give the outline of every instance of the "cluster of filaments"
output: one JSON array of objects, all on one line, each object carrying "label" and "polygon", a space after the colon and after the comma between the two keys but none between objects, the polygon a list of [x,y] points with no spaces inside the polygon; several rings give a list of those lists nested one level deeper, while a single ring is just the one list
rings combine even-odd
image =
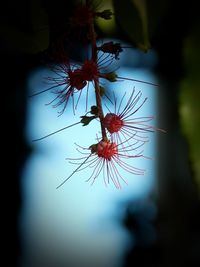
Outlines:
[{"label": "cluster of filaments", "polygon": [[[80,3],[75,10],[74,15],[70,20],[73,27],[86,30],[91,50],[91,57],[86,59],[83,63],[74,65],[69,62],[68,60],[57,65],[52,65],[53,77],[46,77],[51,86],[40,92],[33,94],[38,95],[49,90],[56,95],[50,103],[55,107],[62,106],[62,108],[59,112],[61,116],[64,112],[71,97],[72,99],[74,114],[83,90],[86,90],[86,110],[87,108],[87,97],[90,89],[89,83],[92,83],[95,92],[96,102],[84,116],[81,116],[81,123],[85,126],[89,124],[94,119],[99,120],[101,131],[101,136],[97,138],[97,143],[91,145],[87,148],[79,147],[82,151],[83,157],[76,159],[70,159],[70,162],[78,165],[74,172],[65,179],[58,187],[64,184],[75,173],[87,168],[93,168],[91,175],[87,180],[94,182],[97,177],[102,173],[106,185],[112,181],[116,188],[121,188],[120,180],[126,182],[121,173],[121,169],[136,175],[143,175],[145,170],[134,167],[126,162],[133,158],[143,157],[143,146],[148,140],[148,133],[152,132],[156,129],[148,123],[154,118],[152,117],[137,117],[136,113],[142,107],[146,100],[142,100],[142,92],[136,92],[133,87],[131,95],[125,105],[125,94],[119,102],[114,94],[112,101],[113,110],[107,108],[107,112],[104,116],[104,111],[102,103],[102,96],[106,94],[106,90],[101,85],[100,80],[105,79],[111,82],[115,82],[119,79],[115,72],[109,72],[107,73],[102,71],[102,66],[107,64],[109,65],[115,60],[119,59],[119,55],[123,50],[119,43],[109,42],[104,43],[100,46],[97,46],[96,37],[96,33],[94,29],[94,23],[96,16],[106,20],[111,18],[112,14],[111,10],[97,11],[91,1],[85,1],[85,3]],[[103,53],[104,57],[98,56],[99,52]]]}]

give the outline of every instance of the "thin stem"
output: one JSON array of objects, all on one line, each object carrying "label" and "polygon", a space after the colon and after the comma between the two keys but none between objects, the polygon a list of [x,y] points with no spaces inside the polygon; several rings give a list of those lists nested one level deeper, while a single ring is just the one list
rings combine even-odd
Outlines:
[{"label": "thin stem", "polygon": [[89,156],[75,169],[62,183],[55,188],[57,189],[59,188],[68,180],[82,167],[87,161],[91,156],[93,154],[89,154]]},{"label": "thin stem", "polygon": [[156,84],[149,82],[141,80],[135,79],[124,77],[117,76],[118,79],[126,80],[138,82],[142,83],[147,84],[158,87],[160,85]]},{"label": "thin stem", "polygon": [[62,128],[58,130],[44,136],[37,139],[32,140],[33,142],[42,140],[57,133],[62,131],[66,129],[76,125],[82,122],[80,121],[78,122],[73,124]]},{"label": "thin stem", "polygon": [[[100,92],[99,80],[97,77],[94,81],[95,91],[96,98],[96,102],[98,109],[98,116],[100,120],[101,129],[102,137],[103,140],[107,140],[106,130],[103,124],[104,115],[103,112],[101,97]],[[92,23],[91,22],[90,29],[90,34],[92,49],[92,59],[97,65],[97,52],[96,37],[96,33],[94,28],[94,24]]]},{"label": "thin stem", "polygon": [[99,82],[97,81],[95,81],[95,90],[96,98],[96,102],[98,109],[98,114],[100,121],[102,135],[102,139],[105,140],[107,140],[107,137],[105,128],[103,124],[104,115],[103,112],[101,98],[100,93]]}]

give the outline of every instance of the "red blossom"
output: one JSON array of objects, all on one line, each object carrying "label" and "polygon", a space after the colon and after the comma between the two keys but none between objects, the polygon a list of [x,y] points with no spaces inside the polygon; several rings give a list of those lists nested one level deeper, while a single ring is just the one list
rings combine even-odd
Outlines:
[{"label": "red blossom", "polygon": [[154,116],[145,116],[147,117],[141,116],[137,117],[136,114],[138,110],[142,108],[147,99],[146,97],[140,104],[140,100],[143,94],[139,91],[135,96],[135,90],[133,90],[130,97],[125,105],[122,109],[123,102],[125,97],[125,94],[118,105],[115,95],[114,98],[114,112],[110,111],[106,114],[103,120],[103,124],[111,136],[111,140],[118,143],[125,140],[129,140],[133,139],[142,142],[147,142],[148,138],[147,133],[156,131],[157,130],[164,131],[161,129],[159,129],[148,123],[153,120]]},{"label": "red blossom", "polygon": [[[107,107],[108,111],[106,116],[103,109],[101,96],[105,95],[105,88],[100,84],[101,78],[111,82],[116,82],[122,80],[128,80],[156,86],[156,84],[127,77],[121,77],[117,75],[115,71],[107,71],[103,72],[102,68],[108,69],[115,58],[119,60],[119,54],[123,51],[121,43],[107,42],[98,47],[94,21],[96,16],[108,20],[113,14],[109,9],[99,12],[97,9],[97,2],[90,0],[85,1],[79,1],[70,19],[66,33],[61,34],[61,39],[55,47],[59,48],[59,53],[52,53],[53,61],[60,62],[60,64],[50,66],[54,76],[47,77],[49,87],[32,95],[33,96],[49,91],[53,93],[55,97],[50,103],[55,108],[62,105],[60,116],[64,112],[71,97],[74,111],[76,109],[84,88],[86,95],[86,112],[87,110],[89,83],[92,83],[96,99],[96,105],[91,106],[91,111],[87,112],[84,116],[80,116],[81,120],[77,122],[50,133],[32,141],[38,141],[76,125],[81,124],[85,126],[95,119],[100,123],[101,133],[101,137],[97,139],[97,143],[93,144],[88,148],[84,148],[80,146],[77,150],[84,156],[76,159],[69,159],[71,163],[78,165],[75,169],[57,188],[61,186],[76,173],[86,169],[90,169],[91,173],[87,180],[93,184],[98,177],[102,176],[105,184],[107,186],[111,181],[117,189],[121,189],[121,181],[127,183],[122,174],[123,171],[135,175],[144,175],[145,170],[133,166],[131,160],[138,158],[148,158],[143,155],[142,147],[148,140],[148,134],[157,130],[164,131],[153,126],[149,122],[153,120],[153,116],[136,116],[137,112],[141,109],[147,99],[146,97],[140,102],[142,95],[141,91],[135,94],[134,89],[124,106],[125,93],[119,103],[114,94],[113,110]],[[91,51],[85,51],[88,56],[81,64],[73,65],[69,63],[70,50],[78,47],[82,45],[84,41],[90,42]],[[68,47],[67,54],[65,52],[66,45]],[[89,112],[93,116],[88,116]],[[53,50],[54,46],[52,45],[51,49]]]},{"label": "red blossom", "polygon": [[94,11],[93,11],[91,6],[85,5],[78,5],[75,9],[73,14],[71,20],[72,25],[75,26],[84,27],[90,25],[92,22],[93,24],[94,16]]},{"label": "red blossom", "polygon": [[75,7],[69,20],[68,31],[67,35],[66,36],[68,43],[69,44],[75,42],[76,46],[78,42],[80,44],[86,43],[91,40],[89,39],[91,38],[89,32],[90,25],[94,23],[97,6],[94,5],[94,1],[90,0],[86,2],[80,1],[79,1]]},{"label": "red blossom", "polygon": [[81,69],[82,73],[83,76],[85,80],[89,81],[93,81],[96,80],[99,76],[99,72],[97,63],[92,60],[85,60],[85,62],[83,64]]},{"label": "red blossom", "polygon": [[[55,108],[61,105],[64,105],[62,109],[59,113],[62,115],[68,103],[70,97],[73,97],[73,110],[76,109],[83,89],[87,86],[86,99],[86,111],[87,109],[89,82],[95,82],[101,77],[100,70],[103,66],[104,63],[108,63],[113,59],[109,59],[105,58],[101,58],[98,63],[92,60],[86,60],[81,64],[72,65],[68,63],[54,64],[50,66],[51,72],[52,70],[53,75],[46,78],[50,87],[39,92],[32,94],[32,96],[35,96],[45,92],[50,91],[57,95],[49,104],[56,103],[52,106]],[[74,95],[79,92],[78,98],[77,96],[76,104],[74,104]]]},{"label": "red blossom", "polygon": [[71,87],[75,88],[75,89],[79,90],[83,89],[86,85],[87,83],[85,78],[81,69],[76,69],[73,71],[69,71],[68,74],[68,79]]},{"label": "red blossom", "polygon": [[[83,89],[86,87],[87,83],[87,78],[81,67],[81,66],[70,65],[69,63],[62,63],[64,64],[59,64],[51,66],[51,70],[53,74],[52,76],[46,77],[46,80],[50,86],[42,91],[34,93],[34,94],[30,96],[35,96],[45,92],[50,91],[56,95],[56,97],[49,103],[47,104],[53,104],[54,109],[55,108],[61,105],[63,105],[63,106],[62,110],[58,113],[63,114],[64,111],[68,103],[70,97],[72,97],[73,99],[73,110],[76,108],[82,92],[82,88]],[[75,93],[79,93],[79,95],[77,99],[76,103],[74,106],[74,94],[77,94]],[[88,86],[87,89],[88,91]]]},{"label": "red blossom", "polygon": [[[56,102],[57,103],[52,106],[55,108],[61,105],[63,105],[63,106],[62,110],[58,113],[62,114],[66,108],[67,105],[70,97],[72,97],[73,99],[73,110],[78,107],[77,106],[82,92],[82,88],[83,90],[87,84],[87,82],[84,77],[81,69],[77,66],[73,68],[68,64],[61,64],[56,66],[52,69],[53,71],[56,75],[55,77],[48,77],[48,81],[53,84],[48,90],[53,90],[52,92],[57,95],[49,104]],[[78,93],[79,91],[79,95],[78,97],[75,106],[74,104],[74,94]]]},{"label": "red blossom", "polygon": [[100,157],[110,161],[111,160],[113,156],[118,154],[118,149],[116,144],[115,143],[111,143],[108,141],[101,141],[97,144],[96,151],[96,152],[99,158]]},{"label": "red blossom", "polygon": [[[125,162],[134,158],[145,157],[142,150],[138,152],[139,147],[134,148],[129,145],[124,143],[118,144],[115,143],[110,140],[102,140],[95,144],[92,145],[88,148],[78,147],[83,151],[78,151],[85,156],[77,159],[69,159],[70,163],[78,165],[78,166],[57,188],[61,187],[64,183],[76,173],[85,169],[92,169],[90,177],[85,181],[91,181],[92,185],[98,177],[102,174],[105,185],[108,185],[111,181],[117,189],[121,188],[121,181],[127,184],[127,181],[122,177],[121,171],[125,171],[131,174],[138,175],[144,175],[145,171],[144,169],[140,169],[136,167],[132,166],[132,164]],[[128,155],[128,150],[132,150],[132,155]]]},{"label": "red blossom", "polygon": [[103,120],[104,127],[107,128],[107,129],[111,134],[119,132],[123,126],[123,121],[120,116],[113,113],[107,113],[104,119]]}]

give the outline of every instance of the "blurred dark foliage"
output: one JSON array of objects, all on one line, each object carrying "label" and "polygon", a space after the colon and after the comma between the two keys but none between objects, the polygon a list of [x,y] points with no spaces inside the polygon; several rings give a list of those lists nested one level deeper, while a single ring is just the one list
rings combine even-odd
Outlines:
[{"label": "blurred dark foliage", "polygon": [[[192,178],[192,172],[188,155],[188,145],[181,133],[179,122],[178,107],[178,97],[177,86],[185,74],[182,53],[184,39],[194,28],[198,29],[200,25],[198,1],[174,1],[170,0],[151,38],[151,45],[158,54],[158,63],[155,70],[166,90],[160,94],[160,119],[167,128],[167,137],[159,143],[158,197],[155,201],[158,211],[155,221],[151,222],[155,229],[157,237],[154,241],[145,243],[142,234],[144,225],[141,216],[143,208],[139,211],[132,211],[132,202],[127,208],[127,215],[124,219],[124,225],[137,241],[134,247],[128,254],[125,266],[149,267],[172,266],[200,266],[200,220],[199,216],[200,212],[198,193]],[[5,266],[16,266],[20,255],[20,242],[18,228],[18,216],[21,205],[20,174],[27,157],[31,151],[24,138],[24,130],[26,118],[27,95],[26,90],[26,79],[31,70],[52,60],[61,61],[54,55],[58,48],[64,48],[69,45],[65,35],[68,30],[69,17],[72,11],[75,1],[58,0],[54,1],[43,0],[37,1],[4,1],[0,11],[0,31],[1,75],[2,79],[1,90],[3,94],[1,103],[3,113],[2,136],[4,150],[2,154],[3,162],[2,178],[3,202],[2,229],[5,236],[2,243],[5,256]],[[48,24],[44,24],[41,30],[45,33],[40,36],[35,33],[35,26],[39,20],[41,12],[46,14]],[[129,41],[129,36],[119,26],[118,31],[112,36]],[[70,56],[75,57],[79,49],[71,39],[70,46]],[[104,36],[100,29],[98,31],[99,37]],[[49,43],[44,36],[49,37]],[[32,45],[35,41],[36,46]]]}]

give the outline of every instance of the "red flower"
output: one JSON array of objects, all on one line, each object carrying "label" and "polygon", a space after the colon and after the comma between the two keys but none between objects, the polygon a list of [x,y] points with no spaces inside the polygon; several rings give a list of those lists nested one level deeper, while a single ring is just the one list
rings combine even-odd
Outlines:
[{"label": "red flower", "polygon": [[75,92],[76,93],[80,93],[79,94],[75,107],[74,104],[74,98],[73,101],[73,111],[77,106],[78,102],[82,92],[82,89],[87,85],[87,81],[86,81],[81,69],[79,68],[72,69],[70,65],[68,64],[60,64],[53,69],[56,75],[56,77],[49,77],[48,80],[54,84],[53,86],[49,88],[49,90],[54,89],[53,93],[57,95],[49,104],[54,103],[52,102],[58,101],[53,106],[54,108],[64,104],[62,110],[58,113],[62,114],[64,111],[68,103],[70,97],[74,97]]},{"label": "red flower", "polygon": [[79,92],[79,96],[78,96],[76,104],[74,106],[74,98],[73,101],[73,109],[74,111],[77,107],[82,91],[85,87],[87,84],[86,101],[86,111],[87,109],[87,105],[88,99],[87,101],[88,94],[89,82],[93,81],[98,79],[99,73],[98,66],[94,61],[90,60],[85,60],[83,64],[82,65],[78,65],[75,69],[73,69],[67,64],[58,65],[55,69],[54,67],[54,72],[56,73],[57,77],[53,78],[48,77],[48,80],[53,82],[55,85],[48,89],[51,89],[56,88],[57,90],[53,92],[58,95],[57,97],[52,100],[49,104],[54,102],[54,101],[58,100],[56,104],[52,107],[56,107],[62,104],[64,104],[64,106],[60,113],[61,114],[63,113],[68,103],[70,96],[74,97],[74,94]]},{"label": "red flower", "polygon": [[153,119],[153,116],[143,117],[136,117],[137,111],[143,106],[147,99],[146,97],[140,104],[139,102],[141,98],[142,94],[140,91],[134,96],[135,90],[133,90],[129,99],[129,100],[122,110],[123,101],[125,96],[125,94],[118,105],[115,95],[114,98],[114,112],[109,111],[106,115],[103,120],[103,124],[104,126],[110,134],[112,142],[121,143],[125,141],[129,140],[129,142],[133,139],[139,142],[148,142],[148,137],[146,134],[150,132],[154,132],[156,130],[162,130],[154,127],[148,123]]},{"label": "red flower", "polygon": [[[73,97],[73,108],[74,112],[77,107],[82,91],[87,85],[86,100],[86,111],[87,109],[89,82],[94,82],[98,80],[100,76],[100,69],[104,62],[110,62],[111,59],[107,60],[107,56],[106,58],[101,59],[99,63],[97,63],[92,60],[85,60],[81,66],[81,64],[73,65],[73,66],[68,63],[64,63],[56,65],[55,64],[50,67],[51,71],[53,72],[54,76],[45,78],[51,86],[39,92],[33,94],[32,96],[35,96],[45,92],[50,91],[57,95],[49,104],[56,103],[52,105],[55,108],[61,105],[63,105],[62,111],[58,112],[62,115],[68,103],[70,97]],[[74,94],[79,93],[75,105],[74,103]]]},{"label": "red flower", "polygon": [[85,80],[89,81],[93,81],[99,78],[99,74],[100,74],[98,65],[92,60],[85,60],[85,62],[83,64],[81,69],[82,73],[83,76]]},{"label": "red flower", "polygon": [[97,12],[99,5],[99,3],[95,3],[95,1],[91,0],[88,1],[78,1],[77,5],[74,8],[69,20],[68,29],[67,35],[66,35],[68,43],[72,41],[84,43],[88,43],[90,40],[89,30],[90,26],[94,23],[96,15],[97,17]]},{"label": "red flower", "polygon": [[[138,175],[144,175],[145,170],[134,167],[126,162],[126,160],[134,158],[144,157],[142,154],[143,150],[133,155],[128,155],[128,151],[133,149],[131,146],[123,144],[117,144],[109,140],[100,140],[97,144],[91,145],[88,149],[80,147],[83,150],[89,150],[89,152],[80,152],[85,155],[81,158],[75,159],[71,159],[70,163],[76,164],[80,165],[72,172],[72,174],[65,179],[57,188],[61,186],[73,175],[77,172],[81,171],[85,169],[93,169],[91,175],[86,181],[91,181],[92,185],[98,177],[102,174],[104,181],[105,185],[109,184],[111,181],[117,189],[121,189],[121,185],[120,180],[127,184],[126,180],[121,176],[120,169],[125,171],[131,174]],[[134,150],[137,151],[138,147]]]},{"label": "red flower", "polygon": [[77,27],[85,27],[93,23],[95,15],[94,12],[92,5],[90,3],[89,5],[79,4],[75,9],[71,18],[71,22],[72,26]]},{"label": "red flower", "polygon": [[[77,107],[82,91],[82,90],[87,84],[87,77],[82,70],[81,66],[72,66],[68,63],[64,63],[62,64],[54,65],[51,67],[51,71],[53,72],[55,76],[53,77],[47,77],[46,79],[51,86],[44,90],[36,93],[31,96],[35,96],[45,92],[50,91],[57,95],[56,96],[49,104],[56,103],[52,106],[55,108],[63,104],[65,104],[60,112],[60,116],[64,111],[68,103],[70,97],[72,97],[73,99],[73,110]],[[77,99],[76,103],[74,106],[74,94],[77,94],[75,93],[79,93],[79,95]]]}]

